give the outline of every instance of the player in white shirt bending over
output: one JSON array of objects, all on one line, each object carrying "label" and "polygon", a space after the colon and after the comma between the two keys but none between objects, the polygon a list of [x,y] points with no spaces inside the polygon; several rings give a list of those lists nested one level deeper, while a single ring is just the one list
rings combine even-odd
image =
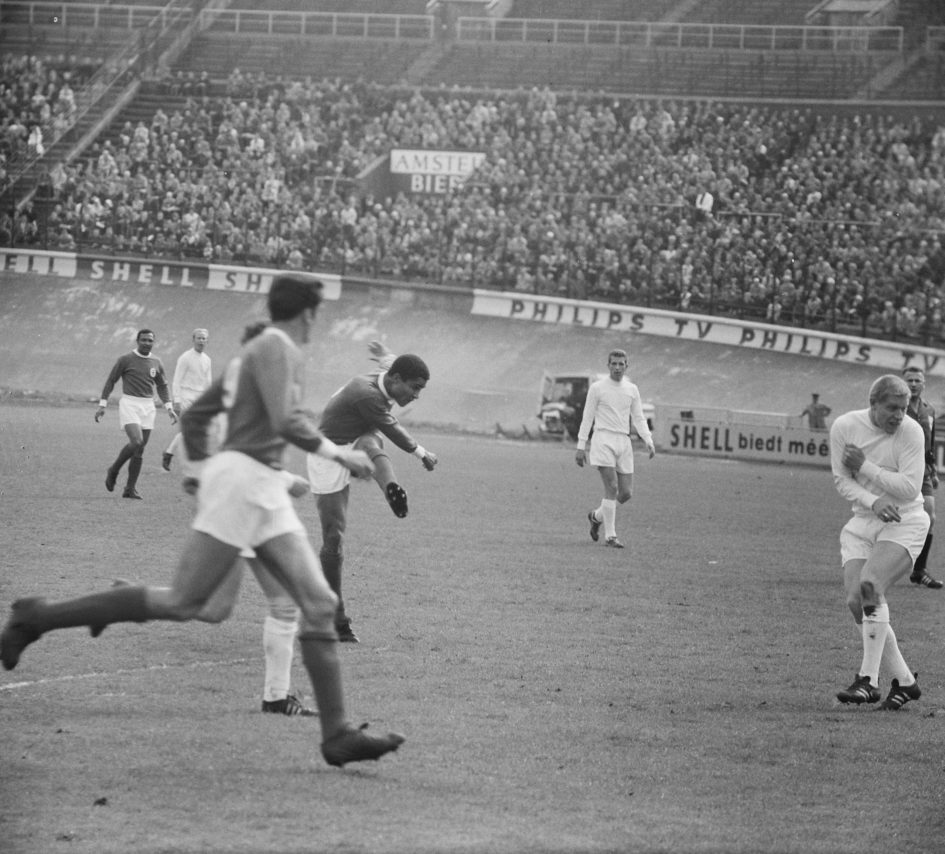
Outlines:
[{"label": "player in white shirt bending over", "polygon": [[[597,542],[602,523],[604,527],[606,545],[615,548],[624,548],[616,534],[616,505],[625,503],[631,499],[634,463],[630,434],[631,421],[646,446],[651,460],[655,455],[655,445],[643,412],[640,392],[636,385],[624,376],[628,366],[627,352],[615,348],[608,355],[609,377],[596,381],[590,385],[577,441],[576,464],[582,468],[587,461],[598,469],[603,483],[604,495],[599,507],[588,513],[591,538]],[[594,433],[589,452],[585,449],[593,426]]]},{"label": "player in white shirt bending over", "polygon": [[924,509],[922,486],[925,469],[925,436],[919,423],[906,415],[911,392],[906,382],[893,374],[878,378],[869,390],[869,408],[848,412],[835,419],[830,431],[831,461],[834,483],[840,495],[852,504],[852,516],[839,534],[847,604],[862,632],[862,662],[852,685],[836,695],[842,704],[876,703],[881,699],[878,681],[881,664],[891,675],[891,690],[879,708],[895,711],[921,695],[916,676],[903,659],[891,624],[885,591],[911,570],[924,545],[930,522]]},{"label": "player in white shirt bending over", "polygon": [[[193,347],[181,354],[177,361],[172,383],[172,400],[175,413],[179,416],[210,387],[212,380],[212,372],[211,359],[205,351],[209,336],[207,328],[196,328],[192,334]],[[170,471],[173,457],[178,450],[181,439],[180,433],[176,433],[164,452],[162,458],[162,465],[165,471]]]}]

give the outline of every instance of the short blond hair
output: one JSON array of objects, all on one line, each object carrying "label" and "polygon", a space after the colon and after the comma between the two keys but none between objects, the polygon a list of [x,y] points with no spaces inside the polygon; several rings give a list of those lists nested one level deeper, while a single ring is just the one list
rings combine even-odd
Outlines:
[{"label": "short blond hair", "polygon": [[893,396],[910,396],[911,394],[909,387],[905,381],[900,377],[891,374],[887,374],[880,377],[874,381],[870,388],[869,395],[869,401],[871,405]]}]

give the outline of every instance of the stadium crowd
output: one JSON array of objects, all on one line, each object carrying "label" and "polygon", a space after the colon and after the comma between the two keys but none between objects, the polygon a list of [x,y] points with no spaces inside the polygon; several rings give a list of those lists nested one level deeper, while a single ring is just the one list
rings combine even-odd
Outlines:
[{"label": "stadium crowd", "polygon": [[[945,298],[945,128],[923,118],[873,110],[847,113],[717,102],[660,101],[536,90],[489,95],[456,90],[407,90],[334,80],[290,80],[234,71],[224,85],[191,76],[166,78],[167,110],[157,109],[149,121],[128,122],[95,144],[91,154],[71,164],[57,164],[16,219],[0,213],[0,242],[212,261],[342,270],[349,274],[417,280],[742,316],[784,324],[912,338],[935,345],[943,340],[942,305]],[[484,164],[462,187],[443,194],[376,197],[357,191],[356,177],[393,147],[472,150],[486,154]]]},{"label": "stadium crowd", "polygon": [[23,54],[0,56],[0,189],[4,186],[12,168],[24,160],[43,153],[50,140],[58,137],[71,126],[76,110],[76,91],[93,72],[94,65],[73,55],[45,56]]}]

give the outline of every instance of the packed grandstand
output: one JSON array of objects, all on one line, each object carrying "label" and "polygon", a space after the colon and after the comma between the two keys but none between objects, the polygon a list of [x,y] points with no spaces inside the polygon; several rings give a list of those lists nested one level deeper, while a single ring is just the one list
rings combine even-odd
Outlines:
[{"label": "packed grandstand", "polygon": [[[4,3],[0,95],[0,246],[337,271],[353,276],[514,291],[740,317],[942,346],[945,290],[945,63],[945,14],[937,3],[903,0],[889,21],[815,22],[808,13],[824,3],[669,2],[665,1],[463,3],[464,16],[446,14],[458,0],[338,2],[248,2],[212,5],[176,0],[166,5]],[[757,70],[778,76],[774,92],[800,91],[812,68],[827,69],[833,98],[759,97]],[[709,72],[692,82],[695,59],[728,71],[703,92]],[[655,80],[687,68],[672,91],[661,91]],[[734,38],[787,45],[771,49],[731,46]],[[488,88],[478,84],[476,64],[492,69]],[[434,152],[453,165],[431,167]]]}]

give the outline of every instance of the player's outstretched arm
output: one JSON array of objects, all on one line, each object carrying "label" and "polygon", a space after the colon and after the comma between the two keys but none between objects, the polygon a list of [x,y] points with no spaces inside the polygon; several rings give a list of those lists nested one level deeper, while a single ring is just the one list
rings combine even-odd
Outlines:
[{"label": "player's outstretched arm", "polygon": [[384,359],[393,355],[392,351],[382,342],[378,340],[372,340],[368,345],[368,347],[372,360],[380,362]]}]

